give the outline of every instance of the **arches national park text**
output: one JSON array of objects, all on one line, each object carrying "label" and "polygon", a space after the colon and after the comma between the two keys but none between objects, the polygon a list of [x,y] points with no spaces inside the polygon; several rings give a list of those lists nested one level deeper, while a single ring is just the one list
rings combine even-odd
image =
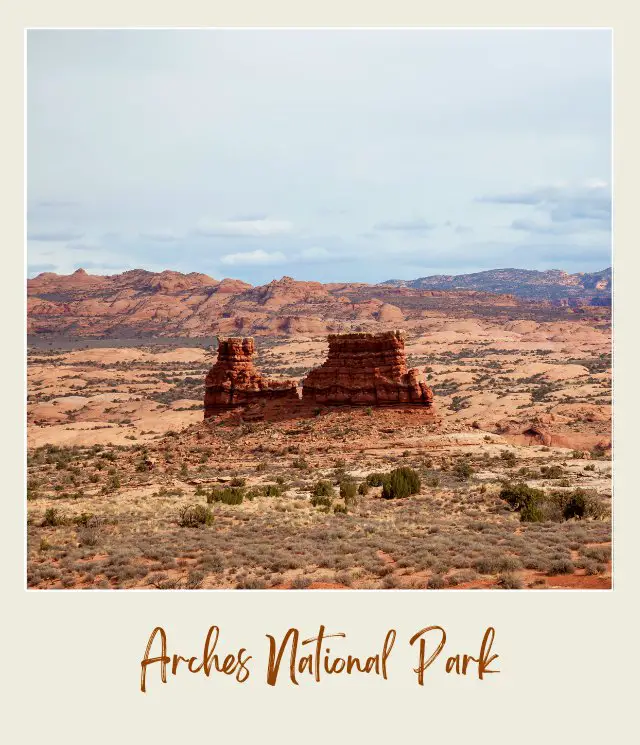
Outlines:
[{"label": "arches national park text", "polygon": [[496,635],[494,627],[488,627],[478,639],[476,648],[468,651],[456,649],[442,626],[432,625],[422,627],[406,639],[400,639],[395,629],[389,629],[381,638],[377,648],[356,654],[350,651],[347,634],[320,625],[318,631],[310,634],[293,627],[280,636],[266,634],[266,661],[260,670],[259,657],[243,646],[234,648],[224,644],[219,627],[210,625],[201,648],[195,655],[172,649],[169,636],[163,627],[158,626],[151,632],[141,662],[140,690],[145,694],[153,683],[167,683],[170,677],[194,673],[208,677],[227,676],[242,684],[254,677],[261,678],[269,685],[298,685],[307,681],[318,683],[333,675],[373,675],[387,681],[392,674],[392,651],[401,643],[407,643],[415,653],[410,667],[418,685],[422,686],[431,675],[446,674],[485,680],[487,675],[500,672],[497,662],[499,655],[492,651]]}]

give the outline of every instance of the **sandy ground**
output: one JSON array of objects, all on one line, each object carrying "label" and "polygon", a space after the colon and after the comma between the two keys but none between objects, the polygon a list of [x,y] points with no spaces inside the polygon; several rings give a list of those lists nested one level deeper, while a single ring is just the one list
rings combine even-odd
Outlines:
[{"label": "sandy ground", "polygon": [[[557,551],[544,543],[534,528],[526,526],[527,546],[518,544],[520,523],[498,498],[502,480],[522,480],[546,492],[586,488],[610,504],[611,381],[610,334],[605,323],[539,323],[527,320],[429,318],[409,333],[407,349],[410,364],[422,370],[435,392],[436,412],[402,410],[301,412],[247,424],[236,413],[202,424],[203,380],[214,358],[205,348],[93,348],[67,352],[32,350],[28,363],[28,438],[33,499],[29,501],[31,586],[43,587],[252,587],[337,589],[343,587],[496,587],[511,583],[526,587],[603,587],[611,585],[609,558],[598,554],[597,546],[610,547],[609,521],[560,523],[549,528],[557,541]],[[380,498],[379,489],[361,498],[355,511],[345,516],[326,514],[308,503],[315,482],[325,477],[337,492],[345,473],[360,484],[370,472],[408,464],[422,475],[422,492],[401,505]],[[326,339],[301,335],[290,339],[258,338],[257,366],[268,376],[301,378],[325,357]],[[179,506],[203,501],[202,491],[235,479],[259,491],[270,483],[285,489],[277,498],[257,498],[237,506],[212,504],[218,527],[208,533],[176,528],[175,515]],[[507,554],[521,556],[512,568],[481,573],[481,555],[502,544]],[[141,561],[135,541],[156,536],[162,556]],[[459,482],[450,475],[461,457],[471,458],[473,476]],[[433,544],[435,570],[424,552],[434,525],[451,540]],[[59,510],[66,517],[60,525],[41,526],[47,509]],[[302,555],[293,550],[289,569],[283,545],[301,535]],[[495,527],[496,543],[473,531],[479,520]],[[573,572],[553,575],[552,566],[563,558],[574,563]],[[95,548],[82,544],[94,518],[99,539]],[[331,547],[331,565],[321,566],[321,540]],[[557,464],[563,476],[548,481],[541,469]],[[210,569],[212,550],[227,569]],[[530,568],[538,560],[544,570]]]}]

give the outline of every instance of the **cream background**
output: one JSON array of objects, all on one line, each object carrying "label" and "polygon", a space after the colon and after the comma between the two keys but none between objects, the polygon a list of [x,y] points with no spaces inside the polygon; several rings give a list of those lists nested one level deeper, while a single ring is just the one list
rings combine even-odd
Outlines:
[{"label": "cream background", "polygon": [[[635,378],[638,263],[636,230],[639,114],[637,96],[638,14],[629,2],[543,1],[533,3],[466,0],[437,5],[396,0],[377,8],[366,2],[237,2],[226,4],[188,0],[164,5],[148,0],[114,0],[108,3],[25,1],[0,6],[0,41],[3,108],[0,143],[3,264],[7,273],[1,296],[6,356],[0,371],[3,394],[3,541],[3,725],[8,741],[59,743],[130,741],[136,739],[158,742],[223,740],[282,742],[391,742],[407,738],[453,742],[626,742],[632,739],[638,652],[635,639],[638,505],[635,482],[637,404],[632,395]],[[615,64],[615,430],[615,587],[614,591],[488,592],[78,592],[28,592],[24,590],[24,404],[21,392],[24,388],[23,135],[23,27],[103,26],[475,26],[614,26]],[[272,689],[264,683],[268,633],[281,634],[291,625],[312,637],[320,624],[347,634],[347,640],[332,644],[332,649],[368,655],[378,651],[388,627],[399,631],[387,682],[368,676],[333,676],[319,685],[310,680],[296,687],[283,683]],[[250,681],[240,686],[231,679],[182,674],[161,687],[156,671],[150,672],[148,694],[139,693],[139,663],[152,628],[161,624],[168,632],[170,653],[199,654],[208,625],[220,625],[222,651],[246,646],[254,656]],[[499,673],[482,681],[445,675],[441,665],[429,672],[425,688],[418,688],[411,670],[417,653],[407,645],[410,635],[430,624],[444,625],[450,638],[446,651],[476,653],[486,625],[495,626]]]}]

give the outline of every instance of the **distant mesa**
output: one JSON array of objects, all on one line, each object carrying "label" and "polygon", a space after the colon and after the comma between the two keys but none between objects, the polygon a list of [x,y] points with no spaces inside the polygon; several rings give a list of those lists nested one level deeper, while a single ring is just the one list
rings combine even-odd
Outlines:
[{"label": "distant mesa", "polygon": [[610,305],[612,290],[612,269],[610,267],[597,272],[570,274],[560,270],[552,270],[542,271],[510,268],[489,270],[475,273],[455,275],[433,275],[411,280],[391,279],[379,284],[386,286],[401,287],[423,290],[443,290],[447,291],[470,290],[503,294],[511,294],[521,298],[550,301],[554,303],[572,306],[588,304],[596,306]]},{"label": "distant mesa", "polygon": [[[334,334],[328,336],[329,352],[324,363],[310,372],[302,383],[302,401],[306,403],[328,405],[376,406],[413,404],[433,407],[433,392],[415,368],[409,369],[406,362],[404,332],[397,330],[380,334],[362,333]],[[253,364],[255,345],[252,337],[219,338],[217,360],[205,379],[205,419],[221,411],[247,405],[262,400],[282,399],[291,403],[299,401],[295,381],[275,381],[264,378]]]}]

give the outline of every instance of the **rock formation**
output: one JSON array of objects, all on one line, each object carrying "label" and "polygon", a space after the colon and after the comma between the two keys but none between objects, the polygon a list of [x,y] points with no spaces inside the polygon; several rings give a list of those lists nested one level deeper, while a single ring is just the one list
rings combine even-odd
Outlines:
[{"label": "rock formation", "polygon": [[205,382],[205,418],[210,417],[218,411],[247,404],[259,399],[290,398],[297,401],[298,397],[295,383],[291,381],[275,381],[264,378],[254,365],[252,359],[255,349],[253,338],[230,337],[224,338],[218,337],[218,359],[207,375]]},{"label": "rock formation", "polygon": [[412,404],[431,406],[433,402],[433,393],[430,387],[423,381],[417,369],[407,369],[404,332],[397,330],[378,334],[364,333],[332,334],[328,336],[329,350],[327,358],[323,364],[310,372],[303,382],[303,400],[323,404],[367,405]]}]

